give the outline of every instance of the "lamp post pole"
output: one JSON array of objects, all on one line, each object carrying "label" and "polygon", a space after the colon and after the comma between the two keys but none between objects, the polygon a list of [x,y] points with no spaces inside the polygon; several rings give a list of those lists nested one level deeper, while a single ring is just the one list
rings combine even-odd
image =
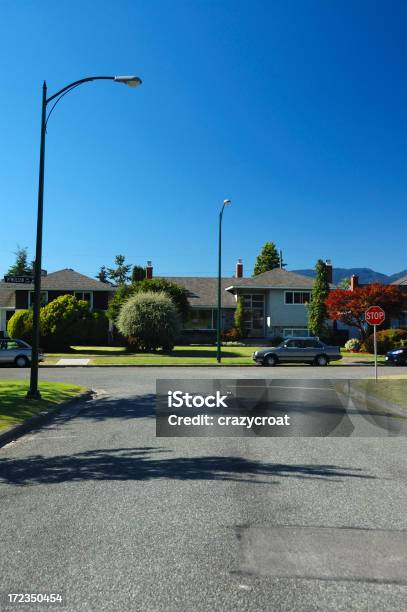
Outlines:
[{"label": "lamp post pole", "polygon": [[[110,80],[128,85],[135,88],[143,82],[136,76],[92,76],[74,82],[66,86],[47,99],[47,86],[45,80],[43,84],[41,121],[40,159],[39,172],[38,198],[37,221],[36,244],[36,252],[34,268],[34,289],[33,312],[33,331],[31,361],[30,386],[26,396],[29,399],[41,399],[41,395],[38,389],[38,360],[40,328],[39,322],[41,294],[42,239],[43,233],[43,206],[44,184],[45,152],[45,145],[46,131],[48,120],[52,112],[62,97],[70,91],[80,85],[95,80]],[[47,104],[54,100],[55,101],[47,117]]]},{"label": "lamp post pole", "polygon": [[43,219],[44,170],[45,154],[46,120],[47,96],[47,86],[45,80],[43,84],[42,101],[41,124],[40,157],[38,195],[37,223],[36,244],[36,252],[34,270],[34,289],[33,312],[33,331],[31,361],[30,387],[26,397],[30,399],[40,399],[41,397],[38,387],[38,363],[39,341],[39,323],[41,283],[42,249]]},{"label": "lamp post pole", "polygon": [[222,225],[223,213],[225,206],[230,205],[232,200],[226,199],[223,203],[219,216],[219,228],[218,251],[218,293],[217,316],[217,346],[216,357],[219,364],[221,363],[221,258],[222,236]]}]

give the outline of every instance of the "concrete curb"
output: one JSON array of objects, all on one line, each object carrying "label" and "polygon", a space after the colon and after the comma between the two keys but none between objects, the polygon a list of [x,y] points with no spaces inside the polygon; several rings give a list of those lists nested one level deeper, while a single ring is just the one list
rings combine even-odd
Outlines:
[{"label": "concrete curb", "polygon": [[84,402],[93,397],[95,391],[88,390],[81,394],[57,405],[44,410],[39,414],[26,419],[23,423],[14,426],[0,433],[0,448],[9,443],[17,439],[26,433],[41,426],[62,410],[68,408],[77,401]]},{"label": "concrete curb", "polygon": [[[51,368],[168,368],[166,367],[175,368],[177,367],[182,368],[235,368],[260,367],[262,366],[254,364],[99,364],[77,365],[68,365],[46,364],[40,366],[40,369]],[[365,367],[368,365],[375,365],[372,363],[342,363],[332,367]],[[302,364],[289,363],[282,366],[298,367],[302,367],[307,364],[300,363]],[[381,367],[379,363],[377,367]]]}]

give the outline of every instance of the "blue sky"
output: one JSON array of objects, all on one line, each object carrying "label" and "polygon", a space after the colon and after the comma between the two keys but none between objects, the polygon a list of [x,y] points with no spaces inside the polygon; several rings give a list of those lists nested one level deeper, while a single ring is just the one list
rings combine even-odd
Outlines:
[{"label": "blue sky", "polygon": [[282,250],[289,269],[313,267],[317,258],[331,258],[337,267],[366,266],[390,274],[406,268],[405,248],[407,179],[407,38],[407,5],[404,1],[249,0],[167,0],[97,1],[0,0],[0,59],[1,65],[0,122],[3,151],[0,167],[2,234],[0,245],[0,274],[11,264],[17,242],[34,254],[41,85],[45,77],[51,94],[73,80],[94,74],[138,74],[144,82],[136,91],[111,82],[86,84],[66,96],[52,115],[47,136],[43,266],[50,271],[67,266],[93,276],[102,264],[110,266],[116,253],[124,253],[131,264],[152,260],[156,274],[181,275],[216,275],[218,210],[224,197],[234,200],[224,217],[224,274],[232,275],[237,257],[244,258],[245,273],[251,273],[256,255],[264,242],[273,239]]}]

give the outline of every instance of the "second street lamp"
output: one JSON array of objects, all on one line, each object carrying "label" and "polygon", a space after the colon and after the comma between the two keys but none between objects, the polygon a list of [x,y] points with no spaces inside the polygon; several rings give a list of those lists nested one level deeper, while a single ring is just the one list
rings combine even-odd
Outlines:
[{"label": "second street lamp", "polygon": [[221,364],[221,302],[221,257],[222,235],[222,226],[223,212],[225,207],[231,204],[231,199],[225,199],[219,215],[219,230],[218,253],[218,294],[217,317],[217,349],[216,354],[217,362]]},{"label": "second street lamp", "polygon": [[[96,80],[110,80],[133,87],[139,86],[142,82],[140,78],[135,76],[94,76],[84,78],[69,84],[49,97],[47,97],[47,86],[45,80],[43,84],[42,99],[41,130],[40,159],[39,175],[36,249],[34,272],[33,328],[32,350],[31,357],[30,387],[27,396],[28,399],[40,399],[41,397],[38,387],[38,368],[39,334],[40,298],[41,286],[42,246],[43,220],[44,167],[45,157],[45,143],[46,131],[48,120],[55,107],[61,99],[71,90],[85,83]],[[47,115],[47,107],[50,102],[55,101]]]}]

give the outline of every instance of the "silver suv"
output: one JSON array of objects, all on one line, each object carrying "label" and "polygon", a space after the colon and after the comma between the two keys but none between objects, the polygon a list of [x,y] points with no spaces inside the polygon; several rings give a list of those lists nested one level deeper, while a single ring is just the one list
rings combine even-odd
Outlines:
[{"label": "silver suv", "polygon": [[271,347],[261,350],[256,351],[252,354],[252,358],[255,362],[264,366],[274,366],[279,363],[288,362],[292,363],[299,362],[308,363],[319,366],[325,366],[332,360],[338,360],[342,358],[339,347],[329,346],[320,341],[318,337],[299,337],[285,339],[281,344],[276,347]]},{"label": "silver suv", "polygon": [[[22,340],[14,339],[0,339],[0,364],[14,364],[18,367],[28,367],[31,362],[31,346]],[[43,362],[44,358],[42,352],[39,352],[38,360]]]}]

